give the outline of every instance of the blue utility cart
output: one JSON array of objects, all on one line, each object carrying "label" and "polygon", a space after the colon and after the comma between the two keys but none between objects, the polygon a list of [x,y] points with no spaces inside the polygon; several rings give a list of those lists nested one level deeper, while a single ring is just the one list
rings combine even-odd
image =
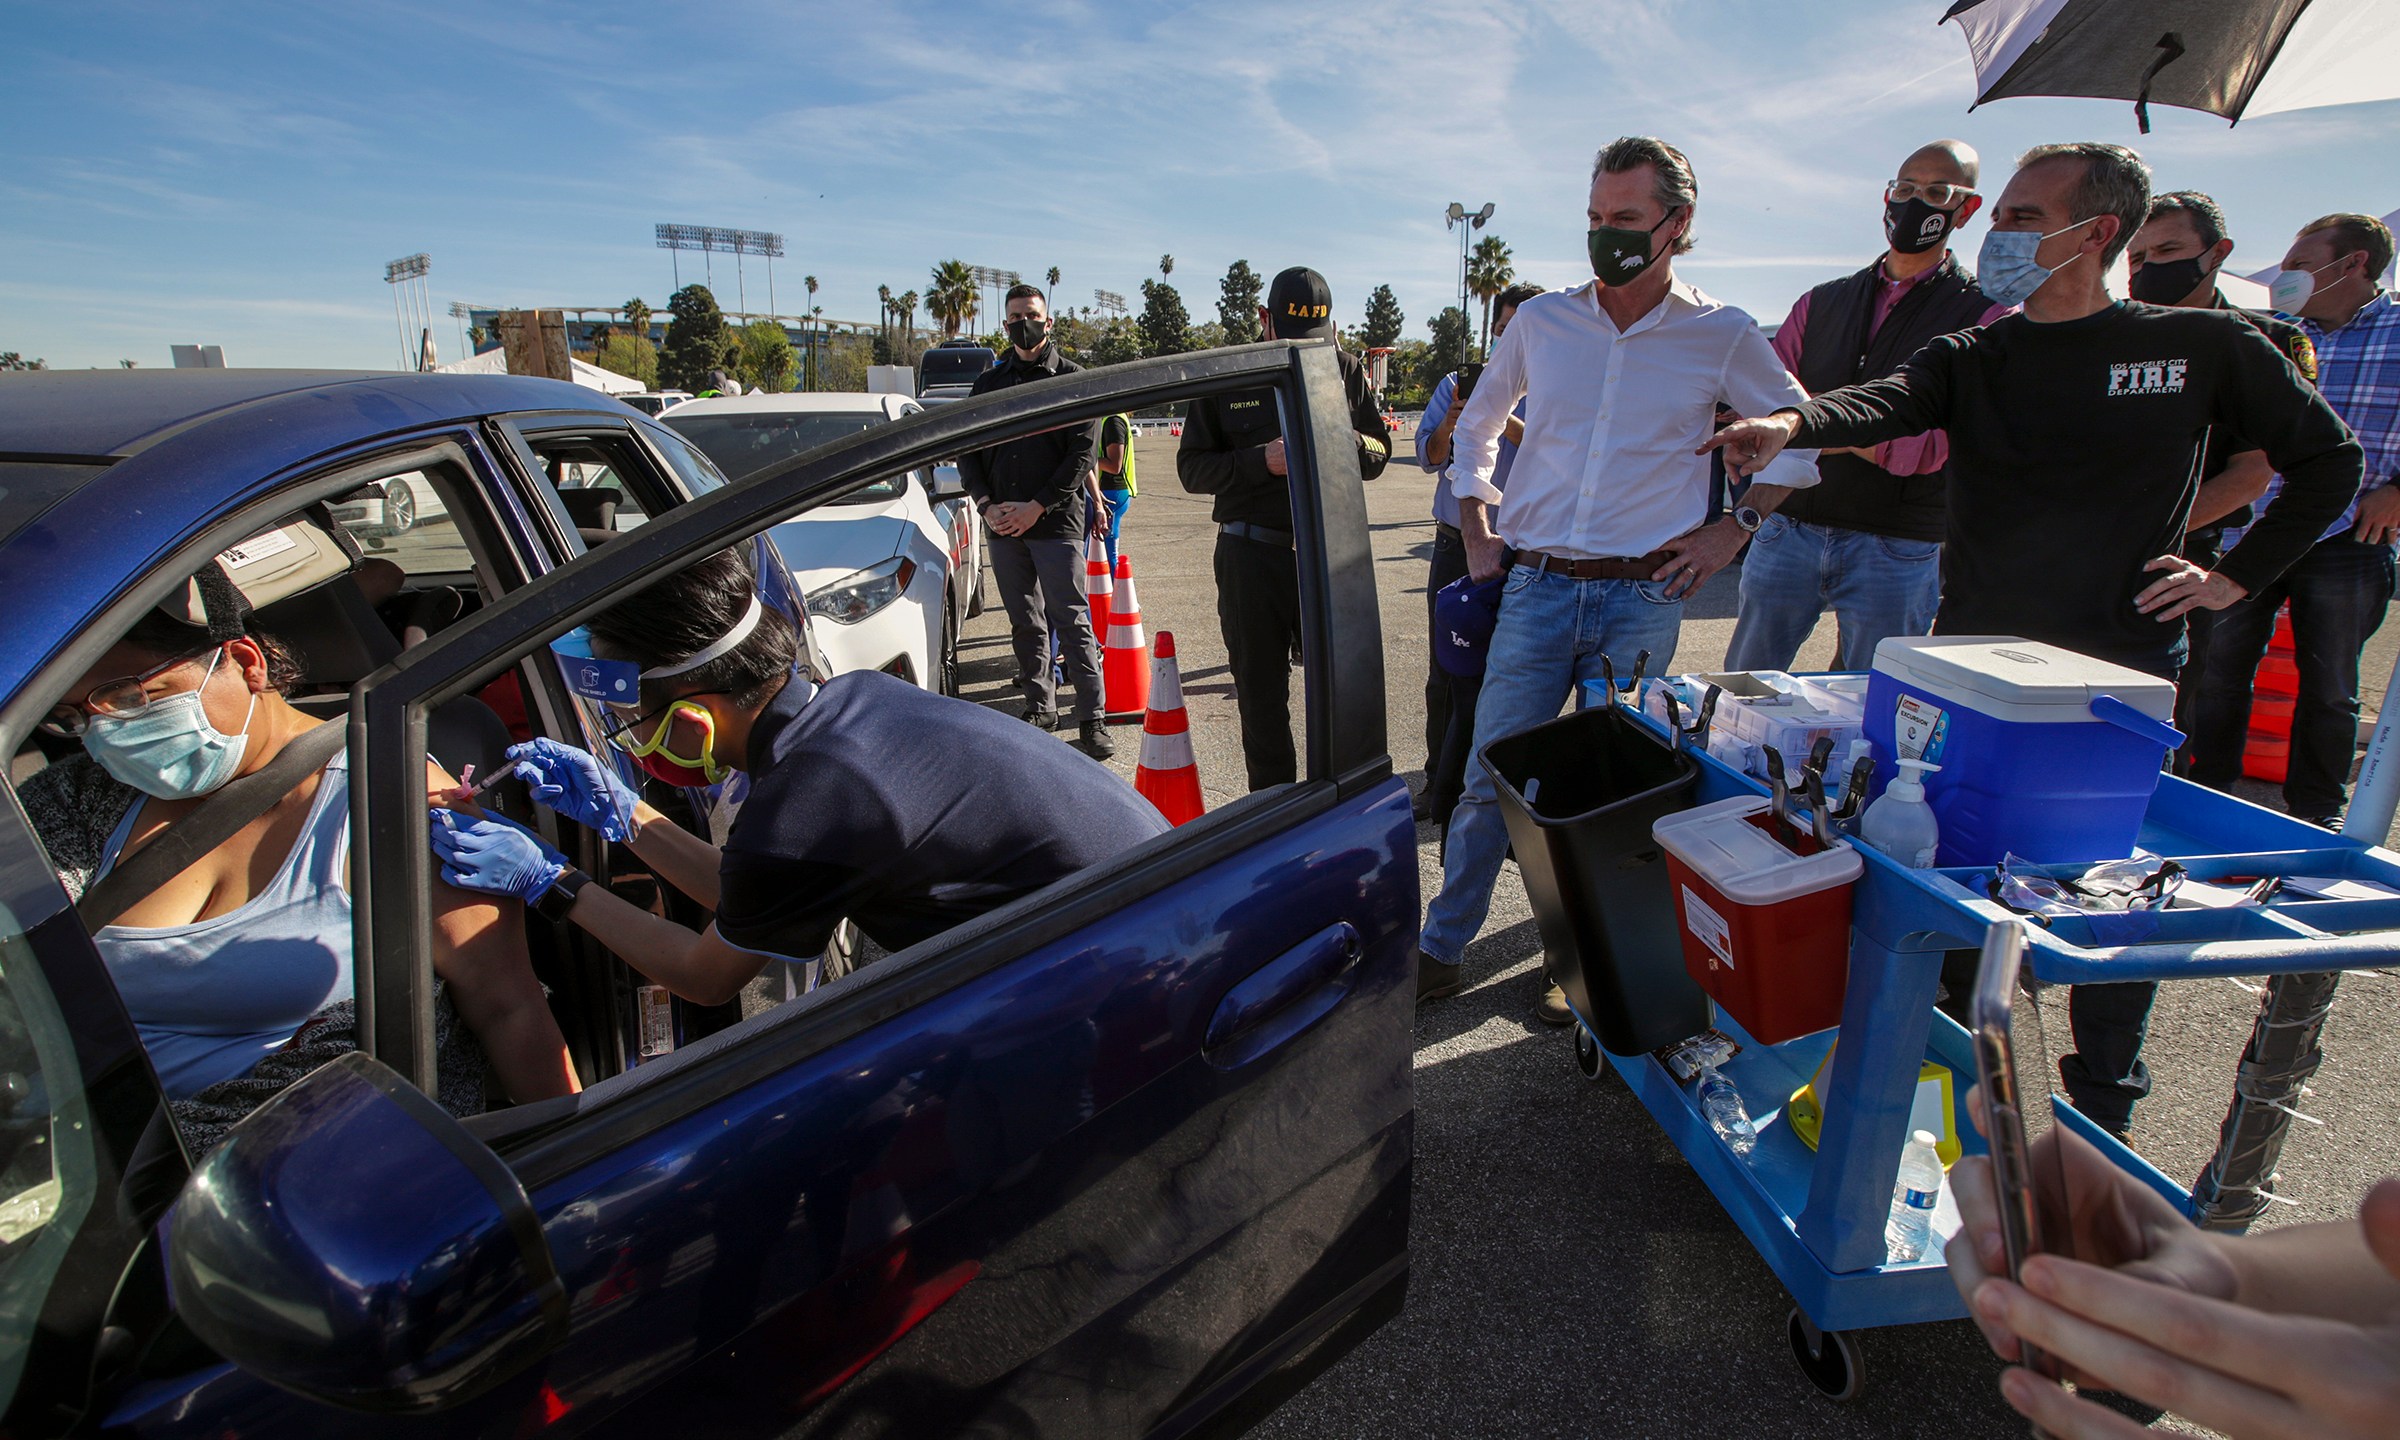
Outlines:
[{"label": "blue utility cart", "polygon": [[[1967,1031],[1934,1007],[1945,952],[1978,949],[1989,926],[2013,914],[1988,898],[1989,867],[1912,871],[1861,845],[1865,867],[1855,893],[1848,982],[1839,1028],[1770,1046],[1757,1044],[1720,1011],[1718,1025],[1744,1047],[1721,1071],[1736,1084],[1759,1130],[1753,1154],[1737,1157],[1701,1114],[1695,1087],[1678,1081],[1655,1056],[1603,1052],[1588,1016],[1577,1016],[1578,1066],[1596,1079],[1606,1059],[1657,1119],[1791,1294],[1790,1339],[1802,1371],[1830,1399],[1854,1399],[1865,1382],[1857,1330],[1964,1317],[1937,1239],[1920,1262],[1888,1263],[1884,1230],[1922,1063],[1930,1058],[1954,1072],[1954,1126],[1968,1154],[1984,1149],[1963,1109],[1975,1072]],[[2027,964],[2051,983],[2186,979],[2364,968],[2400,963],[2400,899],[2313,900],[2294,897],[2259,908],[2166,910],[2139,944],[2108,944],[2080,917],[2027,926]],[[2274,875],[2358,879],[2400,889],[2400,857],[2174,777],[2162,777],[2138,838],[2142,848],[2183,861],[2194,879],[2217,881]],[[2061,1101],[2054,1113],[2113,1159],[2188,1211],[2189,1193]],[[1838,1034],[1842,1040],[1821,1083],[1824,1117],[1815,1150],[1795,1135],[1785,1112],[1791,1096],[1810,1081]],[[1761,783],[1694,748],[1685,749],[1701,773],[1693,803],[1767,793]],[[1600,682],[1591,682],[1584,703],[1607,703]],[[1665,727],[1646,715],[1631,717],[1664,740]]]}]

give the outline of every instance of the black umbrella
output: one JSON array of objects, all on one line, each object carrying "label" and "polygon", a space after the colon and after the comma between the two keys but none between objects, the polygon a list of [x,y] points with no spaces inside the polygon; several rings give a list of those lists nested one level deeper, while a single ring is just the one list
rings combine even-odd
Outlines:
[{"label": "black umbrella", "polygon": [[1977,74],[1977,102],[2036,95],[2132,99],[2142,132],[2149,132],[2149,102],[2200,110],[2226,117],[2400,97],[2400,21],[2385,0],[1992,0],[1957,0],[1942,17],[1966,35]]}]

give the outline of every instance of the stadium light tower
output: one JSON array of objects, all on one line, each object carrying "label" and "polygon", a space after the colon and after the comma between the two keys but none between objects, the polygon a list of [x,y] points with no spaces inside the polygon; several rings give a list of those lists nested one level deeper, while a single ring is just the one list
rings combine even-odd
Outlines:
[{"label": "stadium light tower", "polygon": [[[655,226],[656,246],[673,251],[675,287],[680,290],[679,255],[685,251],[697,251],[706,256],[724,252],[735,255],[737,263],[737,308],[746,313],[746,290],[740,257],[755,253],[767,259],[771,312],[774,306],[772,259],[784,256],[784,237],[780,233],[707,226],[659,223]],[[713,290],[713,268],[704,271]]]},{"label": "stadium light tower", "polygon": [[1122,316],[1128,313],[1128,306],[1125,298],[1121,293],[1096,289],[1093,293],[1098,306],[1104,313],[1114,316]]},{"label": "stadium light tower", "polygon": [[432,313],[425,280],[429,267],[429,255],[419,252],[387,263],[383,279],[393,289],[396,317],[399,327],[403,370],[427,369]]},{"label": "stadium light tower", "polygon": [[[1484,227],[1495,211],[1495,205],[1487,201],[1478,212],[1469,212],[1461,202],[1451,202],[1446,209],[1446,228],[1458,231],[1461,248],[1458,307],[1463,319],[1468,313],[1467,271],[1472,232]],[[1463,341],[1458,363],[1463,366],[1469,358],[1468,342]],[[1471,336],[1473,327],[1467,326],[1465,333]]]}]

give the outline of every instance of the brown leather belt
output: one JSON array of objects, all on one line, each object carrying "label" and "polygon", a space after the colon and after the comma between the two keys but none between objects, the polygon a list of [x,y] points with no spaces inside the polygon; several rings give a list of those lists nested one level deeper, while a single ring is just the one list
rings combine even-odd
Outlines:
[{"label": "brown leather belt", "polygon": [[1513,563],[1576,580],[1613,579],[1648,580],[1672,558],[1668,552],[1659,549],[1641,557],[1619,558],[1572,559],[1536,551],[1517,551]]}]

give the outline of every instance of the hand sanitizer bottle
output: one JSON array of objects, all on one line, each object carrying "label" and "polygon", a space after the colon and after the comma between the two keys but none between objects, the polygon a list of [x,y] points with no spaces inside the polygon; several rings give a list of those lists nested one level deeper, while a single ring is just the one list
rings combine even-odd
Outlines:
[{"label": "hand sanitizer bottle", "polygon": [[1938,846],[1938,821],[1926,801],[1922,775],[1942,768],[1922,760],[1905,758],[1898,760],[1899,775],[1864,813],[1859,834],[1865,843],[1909,868],[1932,868]]}]

